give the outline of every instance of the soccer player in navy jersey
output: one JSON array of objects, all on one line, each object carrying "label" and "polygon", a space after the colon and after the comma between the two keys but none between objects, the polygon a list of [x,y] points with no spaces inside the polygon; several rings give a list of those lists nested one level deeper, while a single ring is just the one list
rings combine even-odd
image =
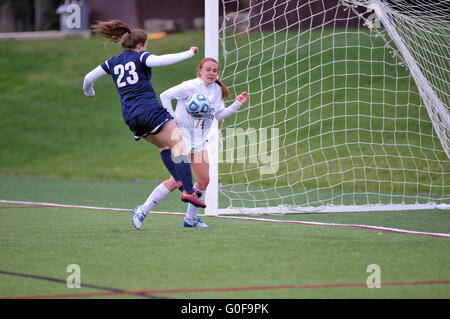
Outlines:
[{"label": "soccer player in navy jersey", "polygon": [[207,207],[199,198],[193,188],[191,169],[186,150],[179,128],[169,111],[160,104],[150,81],[152,77],[152,67],[164,66],[176,63],[192,57],[198,52],[198,47],[192,47],[184,52],[162,55],[158,56],[147,52],[147,33],[140,29],[132,29],[125,23],[119,20],[111,20],[104,22],[99,22],[92,26],[92,31],[120,44],[124,49],[121,54],[113,57],[102,63],[87,74],[84,79],[83,88],[85,95],[91,98],[95,96],[93,85],[96,80],[105,75],[110,74],[116,86],[122,107],[122,114],[125,122],[133,133],[136,141],[142,138],[153,144],[160,149],[163,162],[170,173],[177,181],[181,181],[183,188],[181,200],[192,204],[198,207]]}]

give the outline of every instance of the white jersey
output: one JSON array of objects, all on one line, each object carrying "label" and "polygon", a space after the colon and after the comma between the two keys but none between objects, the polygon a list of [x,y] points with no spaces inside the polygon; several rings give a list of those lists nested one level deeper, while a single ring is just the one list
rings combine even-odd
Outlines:
[{"label": "white jersey", "polygon": [[[221,120],[235,113],[242,104],[236,100],[230,107],[226,108],[222,98],[222,91],[220,85],[213,83],[207,86],[204,81],[197,77],[197,78],[185,81],[180,84],[165,91],[160,95],[161,103],[174,117],[181,131],[184,140],[188,148],[188,153],[193,153],[201,151],[205,148],[208,133],[214,119]],[[193,117],[186,111],[185,104],[188,98],[195,93],[202,93],[207,97],[210,103],[210,113],[205,118],[199,119]],[[176,99],[177,103],[175,113],[173,111],[171,99]]]}]

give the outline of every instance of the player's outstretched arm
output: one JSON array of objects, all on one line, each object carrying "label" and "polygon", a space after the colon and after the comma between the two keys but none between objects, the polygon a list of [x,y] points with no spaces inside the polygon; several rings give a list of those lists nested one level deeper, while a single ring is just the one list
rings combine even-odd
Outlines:
[{"label": "player's outstretched arm", "polygon": [[160,55],[158,55],[150,54],[147,58],[145,62],[145,64],[149,67],[155,67],[171,65],[193,57],[198,51],[198,47],[192,47],[188,50],[183,52]]},{"label": "player's outstretched arm", "polygon": [[177,100],[184,99],[188,98],[191,94],[195,93],[195,89],[189,81],[185,81],[181,83],[166,90],[160,94],[161,103],[175,119],[174,111],[172,105],[172,100]]},{"label": "player's outstretched arm", "polygon": [[95,95],[94,87],[94,82],[101,77],[107,74],[103,69],[101,66],[97,66],[97,67],[88,73],[84,78],[83,86],[84,94],[90,98],[93,98]]},{"label": "player's outstretched arm", "polygon": [[237,96],[236,99],[233,104],[226,108],[224,106],[217,114],[216,112],[215,118],[218,120],[222,120],[231,115],[237,112],[237,111],[243,104],[247,102],[249,96],[248,92],[244,92]]},{"label": "player's outstretched arm", "polygon": [[248,92],[244,92],[242,93],[238,96],[237,96],[236,100],[240,102],[242,104],[246,103],[248,99],[249,95]]}]

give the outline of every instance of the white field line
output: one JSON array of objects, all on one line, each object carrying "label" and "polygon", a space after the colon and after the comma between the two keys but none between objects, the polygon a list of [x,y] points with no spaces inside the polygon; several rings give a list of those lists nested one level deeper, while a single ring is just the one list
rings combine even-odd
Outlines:
[{"label": "white field line", "polygon": [[[450,238],[450,234],[415,231],[379,226],[362,225],[352,224],[324,223],[320,222],[285,220],[280,220],[248,217],[226,216],[202,215],[202,217],[218,218],[223,219],[241,220],[263,222],[278,223],[297,224],[302,225],[325,226],[346,227],[357,228],[380,231],[391,232],[402,234],[420,235],[444,238]],[[90,206],[75,205],[59,204],[55,203],[33,202],[22,201],[0,200],[0,203],[2,203],[32,205],[40,205],[44,207],[57,207],[96,210],[126,212],[131,213],[132,209],[113,208]],[[163,212],[152,212],[152,214],[177,215],[185,216],[185,213]]]}]

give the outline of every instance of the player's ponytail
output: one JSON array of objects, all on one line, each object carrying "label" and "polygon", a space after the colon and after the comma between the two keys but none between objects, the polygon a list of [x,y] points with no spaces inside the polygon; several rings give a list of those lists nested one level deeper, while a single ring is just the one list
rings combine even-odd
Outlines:
[{"label": "player's ponytail", "polygon": [[140,42],[143,46],[147,40],[147,34],[144,30],[138,29],[132,29],[125,23],[120,20],[111,20],[109,21],[99,21],[95,24],[91,26],[91,30],[95,33],[103,36],[109,39],[114,42],[119,43],[125,49],[134,49]]},{"label": "player's ponytail", "polygon": [[[223,82],[218,79],[216,79],[215,83],[216,83],[221,87],[222,95],[222,100],[227,100],[229,97],[229,91],[227,87]],[[220,64],[215,59],[207,57],[202,60],[199,65],[197,75],[199,76],[200,69],[202,69],[204,63],[207,62],[213,62],[217,64],[220,71]]]},{"label": "player's ponytail", "polygon": [[229,97],[229,91],[225,84],[221,81],[217,79],[216,80],[215,82],[219,85],[220,85],[222,92],[222,100],[226,101]]}]

